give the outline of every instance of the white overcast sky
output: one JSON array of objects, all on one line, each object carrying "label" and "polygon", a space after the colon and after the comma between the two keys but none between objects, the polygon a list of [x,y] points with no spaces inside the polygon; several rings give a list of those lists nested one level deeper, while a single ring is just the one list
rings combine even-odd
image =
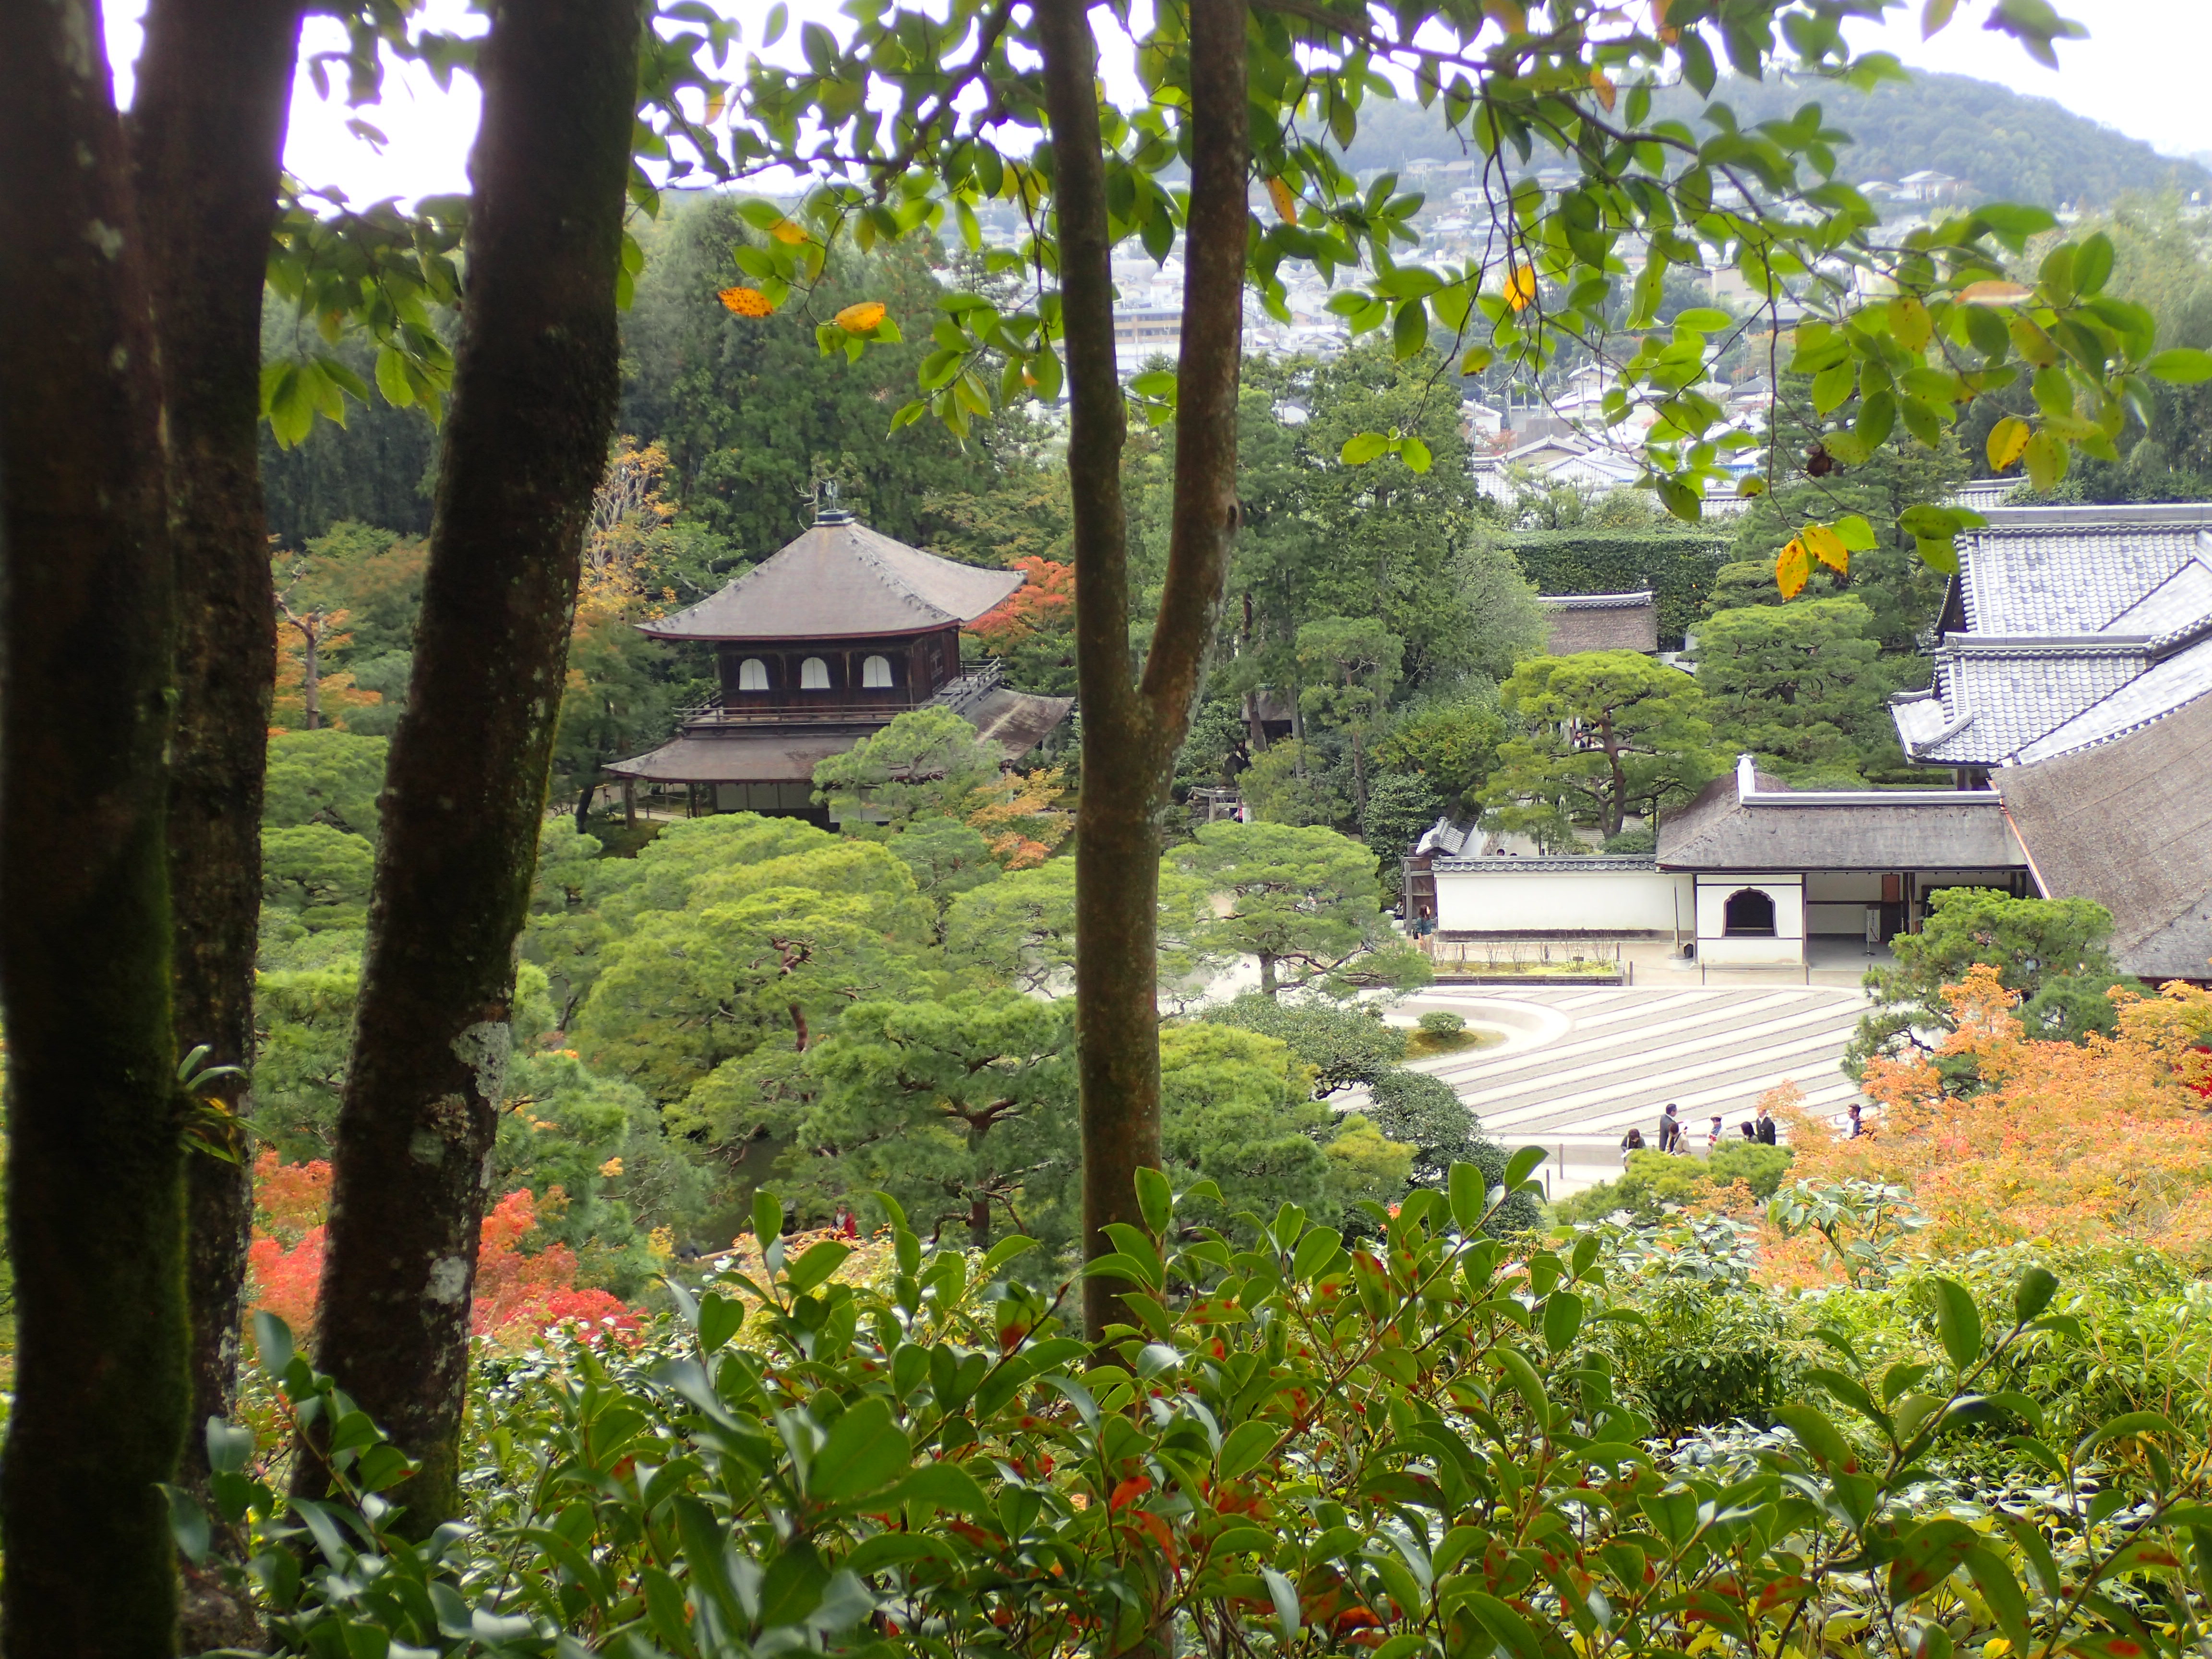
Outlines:
[{"label": "white overcast sky", "polygon": [[[2062,70],[2055,74],[2033,63],[2014,42],[1978,27],[1995,0],[1963,0],[1952,26],[1929,43],[1918,38],[1919,0],[1912,0],[1884,25],[1854,25],[1851,36],[1860,50],[1887,49],[1912,66],[1997,81],[2026,94],[2052,98],[2083,115],[2178,155],[2212,149],[2212,100],[2206,95],[2205,76],[2212,62],[2212,0],[2058,0],[2058,9],[2088,27],[2091,39],[2060,45]],[[337,185],[356,202],[466,190],[465,157],[477,115],[473,84],[463,75],[447,94],[419,72],[392,76],[382,106],[362,112],[390,140],[380,153],[346,131],[344,108],[319,101],[303,72],[296,92],[287,156],[289,169],[309,185]],[[143,0],[109,0],[106,32],[122,99],[128,100],[131,66],[138,51]],[[306,50],[330,50],[342,43],[336,25],[327,19],[310,19]],[[432,14],[471,32],[478,21],[453,0],[432,0]],[[793,16],[834,15],[827,0],[797,0]],[[766,4],[723,5],[755,29]]]}]

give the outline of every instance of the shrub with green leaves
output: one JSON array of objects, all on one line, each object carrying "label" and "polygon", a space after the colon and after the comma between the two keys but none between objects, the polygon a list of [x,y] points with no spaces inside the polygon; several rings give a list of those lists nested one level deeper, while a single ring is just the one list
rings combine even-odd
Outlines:
[{"label": "shrub with green leaves", "polygon": [[[1834,1328],[1752,1455],[1698,1460],[1670,1456],[1609,1352],[1614,1328],[1652,1322],[1623,1302],[1601,1239],[1509,1249],[1483,1229],[1540,1158],[1524,1149],[1494,1187],[1464,1165],[1354,1243],[1285,1205],[1238,1247],[1187,1218],[1213,1191],[1140,1181],[1142,1224],[1109,1227],[1114,1251],[1089,1269],[1121,1283],[1133,1318],[1097,1350],[1065,1330],[1066,1300],[1006,1277],[1028,1243],[1008,1238],[986,1255],[931,1248],[902,1224],[881,1283],[838,1283],[845,1243],[786,1244],[775,1200],[759,1200],[763,1271],[671,1287],[676,1306],[631,1350],[605,1338],[559,1343],[484,1376],[470,1454],[471,1522],[410,1538],[402,1510],[410,1465],[268,1319],[258,1334],[286,1419],[314,1426],[331,1472],[330,1500],[293,1500],[246,1430],[211,1429],[211,1511],[173,1493],[180,1547],[211,1570],[242,1559],[276,1653],[538,1656],[1058,1655],[1184,1651],[1280,1656],[1344,1652],[1559,1659],[1699,1653],[1943,1659],[1964,1650],[2175,1658],[2198,1652],[2212,1595],[2212,1459],[2162,1413],[2135,1410],[2054,1441],[2039,1400],[2006,1386],[2025,1352],[2082,1340],[2045,1270],[2021,1273],[2008,1301],[1986,1304],[1954,1279],[1927,1279],[1928,1345],[1895,1358]],[[1950,1446],[1996,1420],[2050,1478],[2002,1510],[1959,1510],[1936,1475]]]}]

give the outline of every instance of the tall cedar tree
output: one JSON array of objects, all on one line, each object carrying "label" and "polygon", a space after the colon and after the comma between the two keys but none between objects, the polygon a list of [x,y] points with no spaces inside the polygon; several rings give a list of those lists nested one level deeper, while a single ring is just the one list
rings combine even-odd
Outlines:
[{"label": "tall cedar tree", "polygon": [[[175,713],[168,758],[170,878],[175,927],[173,994],[179,1047],[208,1046],[210,1065],[244,1065],[252,1060],[255,958],[260,901],[260,822],[276,638],[258,452],[259,327],[265,270],[298,44],[300,0],[156,0],[149,9],[129,130],[162,363],[168,439],[170,532],[176,573]],[[232,1414],[252,1201],[250,1158],[237,1126],[207,1123],[202,1133],[223,1139],[225,1156],[192,1156],[186,1165],[193,1425]],[[198,1628],[188,1601],[187,1645],[222,1646],[246,1632]],[[184,1468],[195,1481],[204,1474],[204,1437],[188,1432]],[[234,1080],[207,1091],[237,1109],[246,1105]]]},{"label": "tall cedar tree", "polygon": [[[482,58],[483,114],[474,155],[462,330],[407,705],[392,739],[351,1061],[338,1121],[318,1361],[420,1466],[399,1494],[416,1529],[453,1516],[477,1248],[510,1035],[515,942],[526,913],[586,518],[606,460],[619,389],[615,293],[642,19],[638,0],[541,0],[496,7]],[[303,1457],[299,1483],[315,1490],[320,1467]]]},{"label": "tall cedar tree", "polygon": [[8,1037],[9,1217],[17,1312],[15,1388],[0,1492],[0,1643],[14,1656],[137,1656],[174,1651],[177,1577],[161,1483],[174,1476],[188,1399],[183,1179],[170,1001],[170,931],[165,830],[173,602],[157,356],[125,139],[113,103],[96,4],[0,6],[0,61],[11,67],[0,123],[0,978]]},{"label": "tall cedar tree", "polygon": [[[1109,213],[1097,92],[1097,52],[1083,0],[1040,0],[1037,25],[1052,143],[1071,416],[1068,465],[1073,504],[1078,694],[1085,712],[1082,761],[1085,802],[1077,826],[1077,1015],[1085,1258],[1112,1253],[1107,1224],[1144,1224],[1135,1198],[1135,1170],[1161,1163],[1160,1079],[1155,975],[1159,811],[1188,726],[1221,602],[1230,546],[1237,526],[1237,410],[1247,220],[1247,114],[1244,0],[1190,0],[1189,17],[1193,137],[1170,552],[1152,642],[1139,679],[1132,657],[1127,515],[1120,468],[1127,422],[1114,352]],[[1114,1280],[1085,1281],[1085,1319],[1091,1335],[1128,1318]]]}]

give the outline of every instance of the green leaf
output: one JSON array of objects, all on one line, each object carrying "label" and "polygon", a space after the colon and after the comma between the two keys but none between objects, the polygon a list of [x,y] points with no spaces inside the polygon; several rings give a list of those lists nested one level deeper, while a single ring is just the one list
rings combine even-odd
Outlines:
[{"label": "green leaf", "polygon": [[1401,441],[1400,458],[1409,470],[1418,474],[1427,473],[1432,463],[1431,451],[1420,439],[1408,436]]},{"label": "green leaf", "polygon": [[1237,1425],[1224,1437],[1217,1462],[1223,1480],[1232,1480],[1257,1466],[1273,1449],[1282,1437],[1280,1425],[1255,1419]]},{"label": "green leaf", "polygon": [[253,1312],[252,1322],[262,1369],[272,1376],[279,1376],[289,1368],[295,1352],[292,1334],[286,1322],[264,1310]]},{"label": "green leaf", "polygon": [[1388,449],[1390,441],[1383,434],[1367,432],[1356,434],[1346,441],[1340,452],[1340,463],[1349,465],[1361,465],[1375,460]]},{"label": "green leaf", "polygon": [[746,1313],[742,1302],[709,1291],[702,1296],[698,1304],[697,1330],[702,1350],[710,1354],[723,1346],[741,1328]]},{"label": "green leaf", "polygon": [[2174,1436],[2179,1432],[2163,1414],[2148,1411],[2138,1411],[2121,1414],[2106,1421],[2076,1444],[2075,1457],[2077,1462],[2098,1447],[2115,1439],[2154,1433]]},{"label": "green leaf", "polygon": [[2026,1654],[2031,1644],[2027,1601],[2019,1583],[2009,1567],[1994,1550],[1978,1543],[1966,1551],[1964,1562],[1978,1590],[2016,1653]]},{"label": "green leaf", "polygon": [[1823,370],[1814,377],[1811,390],[1816,411],[1824,416],[1839,407],[1850,398],[1856,380],[1856,364],[1847,358],[1830,368]]},{"label": "green leaf", "polygon": [[1452,1164],[1448,1179],[1448,1190],[1451,1211],[1455,1223],[1463,1231],[1472,1232],[1480,1225],[1486,1209],[1486,1189],[1482,1172],[1476,1166],[1462,1163]]},{"label": "green leaf", "polygon": [[889,1405],[877,1396],[866,1396],[851,1405],[830,1428],[827,1440],[807,1469],[808,1494],[824,1502],[848,1499],[878,1489],[907,1468],[912,1450],[904,1431],[894,1422]]},{"label": "green leaf", "polygon": [[811,1291],[828,1280],[852,1253],[851,1247],[834,1240],[824,1240],[809,1248],[800,1258],[788,1267],[787,1276],[793,1294],[802,1294]]},{"label": "green leaf", "polygon": [[2177,347],[2160,351],[2153,356],[2143,367],[2154,377],[2176,384],[2196,384],[2212,378],[2212,351],[2194,348]]},{"label": "green leaf", "polygon": [[1677,330],[1690,330],[1703,335],[1727,330],[1734,325],[1735,319],[1727,312],[1713,307],[1692,307],[1678,313],[1673,323]]},{"label": "green leaf", "polygon": [[165,1484],[160,1486],[169,1505],[171,1534],[179,1552],[196,1565],[205,1562],[211,1543],[211,1529],[207,1516],[196,1498],[183,1489]]},{"label": "green leaf", "polygon": [[1139,1167],[1135,1173],[1135,1187],[1139,1209],[1147,1229],[1156,1237],[1164,1236],[1168,1231],[1172,1216],[1173,1200],[1171,1188],[1166,1176],[1157,1168]]},{"label": "green leaf", "polygon": [[1954,1368],[1961,1373],[1980,1358],[1983,1347],[1983,1329],[1979,1312],[1970,1292],[1954,1280],[1938,1276],[1932,1279],[1936,1300],[1936,1314],[1942,1343]]},{"label": "green leaf", "polygon": [[1543,1323],[1546,1345],[1555,1354],[1563,1352],[1572,1345],[1582,1326],[1585,1310],[1582,1297],[1561,1290],[1547,1298],[1544,1309]]},{"label": "green leaf", "polygon": [[1946,1516],[1924,1522],[1905,1539],[1891,1566],[1887,1591],[1893,1601],[1908,1601],[1930,1592],[1965,1561],[1968,1552],[1979,1545],[1979,1535],[1964,1522]]},{"label": "green leaf", "polygon": [[1810,1406],[1784,1405],[1774,1407],[1774,1416],[1797,1437],[1818,1466],[1834,1472],[1854,1472],[1857,1460],[1842,1434],[1823,1413]]},{"label": "green leaf", "polygon": [[753,1229],[757,1244],[763,1251],[781,1236],[784,1212],[780,1201],[774,1194],[765,1189],[756,1191],[752,1205]]},{"label": "green leaf", "polygon": [[2039,1316],[2048,1307],[2054,1296],[2059,1282],[2057,1277],[2047,1269],[2039,1266],[2029,1268],[2023,1276],[2014,1292],[2014,1310],[2015,1322],[2024,1325]]},{"label": "green leaf", "polygon": [[1295,1587],[1288,1578],[1271,1567],[1262,1567],[1261,1573],[1275,1610],[1279,1628],[1285,1642],[1295,1641],[1301,1624],[1299,1599]]},{"label": "green leaf", "polygon": [[1540,1430],[1547,1428],[1549,1422],[1549,1403],[1540,1378],[1527,1358],[1513,1348],[1502,1346],[1492,1352],[1507,1379],[1522,1396]]},{"label": "green leaf", "polygon": [[989,1513],[990,1500],[975,1480],[959,1464],[941,1459],[921,1465],[897,1483],[881,1500],[889,1507],[902,1507],[909,1504],[924,1504],[938,1509],[973,1516]]},{"label": "green leaf", "polygon": [[1542,1146],[1529,1146],[1518,1149],[1509,1158],[1502,1182],[1509,1191],[1517,1189],[1531,1173],[1549,1154]]},{"label": "green leaf", "polygon": [[1878,539],[1869,520],[1860,514],[1847,514],[1837,520],[1832,528],[1847,549],[1855,552],[1874,551],[1878,547]]},{"label": "green leaf", "polygon": [[2047,428],[2036,431],[2025,447],[2024,459],[2033,488],[2039,493],[2047,493],[2065,477],[2069,459],[2066,442]]}]

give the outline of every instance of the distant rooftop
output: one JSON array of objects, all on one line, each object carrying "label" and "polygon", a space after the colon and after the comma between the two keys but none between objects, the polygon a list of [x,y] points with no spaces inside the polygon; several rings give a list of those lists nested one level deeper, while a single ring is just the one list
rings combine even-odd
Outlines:
[{"label": "distant rooftop", "polygon": [[1960,569],[1947,601],[1931,687],[1893,698],[1892,713],[1908,757],[1924,764],[1992,766],[2033,763],[2124,735],[2212,693],[2212,504],[2183,503],[2137,507],[1990,507],[1987,526],[1960,536]]},{"label": "distant rooftop", "polygon": [[853,520],[835,507],[823,509],[812,526],[768,560],[694,606],[642,625],[643,632],[664,639],[726,641],[820,640],[911,635],[970,622],[988,612],[1026,580],[1024,572],[969,566],[908,546]]}]

